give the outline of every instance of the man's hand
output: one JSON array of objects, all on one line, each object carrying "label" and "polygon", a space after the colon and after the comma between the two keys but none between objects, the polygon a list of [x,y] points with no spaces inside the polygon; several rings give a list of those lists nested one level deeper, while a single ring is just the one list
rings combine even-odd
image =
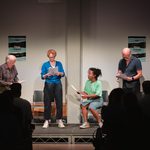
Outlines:
[{"label": "man's hand", "polygon": [[13,84],[12,82],[7,82],[7,86],[8,84],[9,86]]},{"label": "man's hand", "polygon": [[128,75],[125,80],[130,81],[132,81],[132,77],[128,77]]},{"label": "man's hand", "polygon": [[118,74],[117,72],[116,77],[119,78],[121,74],[119,72]]}]

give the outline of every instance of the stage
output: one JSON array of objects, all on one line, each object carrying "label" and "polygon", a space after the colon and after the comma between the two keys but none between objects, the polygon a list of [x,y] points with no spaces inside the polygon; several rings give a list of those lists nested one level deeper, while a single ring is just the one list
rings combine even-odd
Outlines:
[{"label": "stage", "polygon": [[93,135],[94,131],[98,128],[98,125],[96,124],[91,124],[91,127],[87,129],[80,129],[79,126],[81,125],[77,124],[65,124],[66,127],[64,128],[59,128],[58,129],[57,124],[53,123],[52,124],[51,123],[47,129],[43,129],[42,126],[42,124],[37,124],[35,125],[35,129],[32,135],[33,143],[34,144],[38,143],[43,144],[48,144],[52,143],[53,144],[62,143],[67,144],[65,143],[72,144],[88,144],[92,142]]}]

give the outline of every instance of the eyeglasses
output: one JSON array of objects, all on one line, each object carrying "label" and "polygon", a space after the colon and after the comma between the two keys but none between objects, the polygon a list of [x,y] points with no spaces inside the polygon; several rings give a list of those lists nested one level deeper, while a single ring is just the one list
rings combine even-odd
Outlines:
[{"label": "eyeglasses", "polygon": [[54,59],[56,57],[49,57],[50,59]]}]

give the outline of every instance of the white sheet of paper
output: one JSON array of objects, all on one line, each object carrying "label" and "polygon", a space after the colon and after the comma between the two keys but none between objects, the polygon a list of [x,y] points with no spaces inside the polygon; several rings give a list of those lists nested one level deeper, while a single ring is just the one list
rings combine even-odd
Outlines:
[{"label": "white sheet of paper", "polygon": [[127,75],[125,74],[121,74],[117,76],[118,78],[125,79],[127,78]]},{"label": "white sheet of paper", "polygon": [[83,102],[87,101],[87,99],[81,99],[82,103]]},{"label": "white sheet of paper", "polygon": [[72,89],[76,91],[77,92],[79,91],[73,86],[75,85],[71,85]]},{"label": "white sheet of paper", "polygon": [[[76,92],[79,92],[79,90],[76,89],[74,85],[71,85],[72,89],[75,90]],[[81,97],[85,95],[79,94]],[[78,93],[77,93],[78,94]]]},{"label": "white sheet of paper", "polygon": [[50,66],[48,73],[52,75],[55,75],[58,71],[58,67],[53,68],[51,67]]},{"label": "white sheet of paper", "polygon": [[19,80],[18,83],[20,83],[20,84],[26,81],[24,80]]}]

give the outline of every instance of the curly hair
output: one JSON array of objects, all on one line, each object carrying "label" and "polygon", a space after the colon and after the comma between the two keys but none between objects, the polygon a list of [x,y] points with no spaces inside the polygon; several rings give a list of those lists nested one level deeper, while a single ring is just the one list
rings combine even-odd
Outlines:
[{"label": "curly hair", "polygon": [[52,49],[49,49],[47,52],[47,56],[48,58],[50,54],[53,54],[55,57],[57,54],[56,50]]}]

